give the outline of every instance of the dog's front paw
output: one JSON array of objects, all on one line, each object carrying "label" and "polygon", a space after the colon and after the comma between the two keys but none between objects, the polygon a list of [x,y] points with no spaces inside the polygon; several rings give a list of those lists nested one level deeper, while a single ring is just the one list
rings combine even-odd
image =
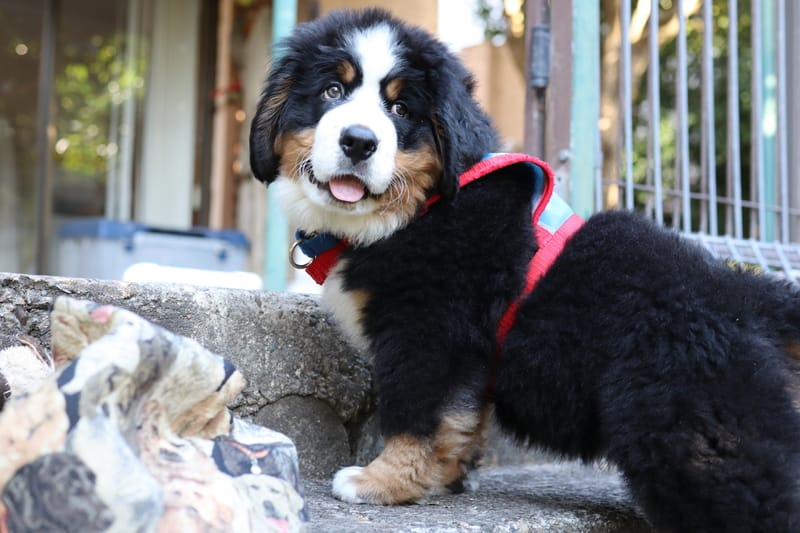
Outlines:
[{"label": "dog's front paw", "polygon": [[[464,477],[468,470],[469,459],[475,455],[476,447],[472,433],[468,433],[465,439],[463,430],[458,431],[464,424],[456,424],[448,419],[449,423],[437,438],[432,441],[419,439],[408,435],[386,438],[384,449],[378,457],[365,467],[348,467],[341,470],[334,477],[332,491],[335,497],[346,502],[390,505],[420,502],[428,496],[450,492],[461,492],[470,485],[469,480]],[[474,426],[476,417],[470,417],[470,427]]]},{"label": "dog's front paw", "polygon": [[358,480],[360,473],[365,469],[362,467],[352,466],[341,469],[337,472],[333,480],[332,492],[335,497],[343,501],[351,503],[369,503],[367,499],[359,494],[358,489]]},{"label": "dog's front paw", "polygon": [[335,497],[346,502],[360,504],[391,505],[419,502],[431,493],[431,489],[419,483],[413,476],[413,471],[398,465],[389,468],[383,461],[377,460],[366,467],[359,467],[353,466],[341,469],[335,476],[333,481],[332,492]]}]

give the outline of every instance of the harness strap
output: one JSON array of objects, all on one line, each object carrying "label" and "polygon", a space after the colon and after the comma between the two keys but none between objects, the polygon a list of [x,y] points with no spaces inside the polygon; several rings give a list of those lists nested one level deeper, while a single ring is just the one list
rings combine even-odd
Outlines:
[{"label": "harness strap", "polygon": [[567,220],[555,233],[551,233],[542,226],[536,226],[536,237],[540,247],[529,263],[526,275],[526,283],[520,295],[506,310],[499,321],[496,341],[498,352],[502,346],[516,318],[516,314],[521,301],[532,292],[538,282],[544,275],[558,256],[569,238],[583,225],[583,221],[578,215],[572,214]]}]

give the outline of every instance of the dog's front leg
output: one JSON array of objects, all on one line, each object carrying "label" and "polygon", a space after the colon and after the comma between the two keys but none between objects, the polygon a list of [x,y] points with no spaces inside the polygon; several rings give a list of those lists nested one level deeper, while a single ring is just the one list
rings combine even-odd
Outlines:
[{"label": "dog's front leg", "polygon": [[342,469],[336,475],[333,482],[333,494],[339,499],[354,503],[397,504],[417,501],[429,495],[439,493],[451,484],[460,482],[483,447],[489,411],[487,407],[481,411],[462,410],[449,412],[443,416],[434,435],[427,438],[404,434],[385,437],[385,447],[381,454],[365,468],[355,466]]}]

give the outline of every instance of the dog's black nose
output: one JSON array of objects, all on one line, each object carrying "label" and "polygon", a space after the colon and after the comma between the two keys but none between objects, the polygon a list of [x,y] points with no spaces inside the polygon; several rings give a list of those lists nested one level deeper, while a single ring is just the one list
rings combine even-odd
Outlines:
[{"label": "dog's black nose", "polygon": [[343,129],[340,136],[339,143],[343,152],[354,164],[367,159],[375,152],[377,148],[378,140],[373,131],[365,126],[353,125]]}]

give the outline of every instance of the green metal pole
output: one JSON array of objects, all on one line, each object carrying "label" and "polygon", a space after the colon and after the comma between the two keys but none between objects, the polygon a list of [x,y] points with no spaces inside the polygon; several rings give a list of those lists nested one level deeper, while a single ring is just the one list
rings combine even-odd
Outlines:
[{"label": "green metal pole", "polygon": [[776,239],[776,220],[774,208],[776,204],[776,176],[777,172],[776,149],[776,138],[778,118],[777,113],[777,77],[775,56],[776,52],[775,36],[777,31],[776,22],[775,3],[770,1],[759,2],[761,11],[761,27],[751,29],[761,41],[762,75],[759,81],[762,85],[761,94],[761,124],[756,127],[760,127],[762,144],[760,148],[763,155],[763,199],[765,215],[762,239],[770,242]]},{"label": "green metal pole", "polygon": [[596,198],[601,192],[599,181],[600,164],[598,119],[599,115],[600,61],[600,19],[599,0],[585,2],[573,0],[572,9],[573,22],[572,91],[570,138],[571,144],[570,178],[569,183],[569,201],[576,213],[585,218],[595,211]]},{"label": "green metal pole", "polygon": [[[285,290],[288,274],[288,265],[287,256],[289,245],[289,227],[274,194],[267,189],[265,232],[263,285],[266,290]],[[272,22],[273,62],[280,50],[274,45],[288,35],[297,24],[297,0],[274,0],[273,5]]]}]

